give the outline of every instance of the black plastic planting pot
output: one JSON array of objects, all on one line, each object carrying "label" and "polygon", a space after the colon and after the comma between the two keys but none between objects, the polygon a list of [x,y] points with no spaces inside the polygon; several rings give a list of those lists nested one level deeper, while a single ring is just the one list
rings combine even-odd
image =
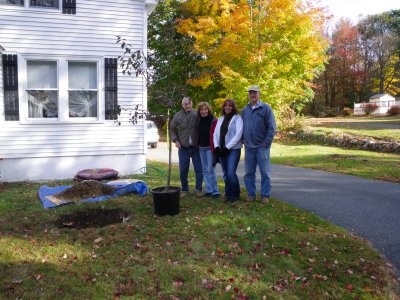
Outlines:
[{"label": "black plastic planting pot", "polygon": [[167,190],[163,187],[158,187],[151,190],[153,196],[154,214],[158,216],[173,215],[179,214],[180,210],[180,193],[181,189],[178,187],[171,187]]}]

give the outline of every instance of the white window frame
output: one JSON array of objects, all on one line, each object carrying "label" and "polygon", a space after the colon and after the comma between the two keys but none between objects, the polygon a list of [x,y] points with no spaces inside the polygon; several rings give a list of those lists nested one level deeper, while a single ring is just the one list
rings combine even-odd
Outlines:
[{"label": "white window frame", "polygon": [[4,4],[4,7],[24,7],[26,3],[26,0],[24,0],[24,5],[16,5],[5,3],[0,3],[0,6],[3,6]]},{"label": "white window frame", "polygon": [[24,4],[28,7],[34,9],[40,9],[60,11],[62,8],[62,1],[60,0],[55,0],[58,1],[58,8],[42,6],[31,6],[30,2],[32,1],[30,0],[25,0]]},{"label": "white window frame", "polygon": [[[64,123],[68,124],[85,123],[105,123],[104,94],[104,57],[89,57],[53,56],[49,55],[45,57],[36,55],[19,55],[18,64],[18,71],[19,89],[20,101],[19,105],[20,119],[20,124],[57,124]],[[28,114],[27,77],[27,61],[33,61],[31,60],[48,61],[57,61],[57,73],[58,79],[57,83],[58,87],[58,118],[29,118]],[[97,65],[97,89],[98,93],[97,110],[98,113],[97,117],[69,117],[68,81],[68,62],[95,62]]]},{"label": "white window frame", "polygon": [[31,6],[30,4],[31,0],[24,0],[24,4],[23,6],[19,5],[5,4],[0,3],[0,6],[3,10],[3,8],[18,9],[23,9],[23,8],[37,11],[44,12],[53,12],[62,13],[62,0],[56,0],[60,3],[59,4],[58,8],[51,7],[37,6]]}]

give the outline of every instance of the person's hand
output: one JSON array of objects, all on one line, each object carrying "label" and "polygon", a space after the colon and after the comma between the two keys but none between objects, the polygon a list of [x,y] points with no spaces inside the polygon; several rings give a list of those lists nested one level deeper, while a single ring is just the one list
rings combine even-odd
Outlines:
[{"label": "person's hand", "polygon": [[221,148],[219,146],[214,148],[214,152],[213,153],[218,156],[218,154],[219,156],[221,152]]},{"label": "person's hand", "polygon": [[214,152],[212,156],[212,165],[215,169],[216,164],[219,162],[218,155]]},{"label": "person's hand", "polygon": [[181,148],[181,145],[179,141],[175,141],[175,145],[177,148]]},{"label": "person's hand", "polygon": [[224,156],[228,154],[229,153],[229,149],[228,148],[224,146],[225,147],[222,147],[221,151],[221,155]]}]

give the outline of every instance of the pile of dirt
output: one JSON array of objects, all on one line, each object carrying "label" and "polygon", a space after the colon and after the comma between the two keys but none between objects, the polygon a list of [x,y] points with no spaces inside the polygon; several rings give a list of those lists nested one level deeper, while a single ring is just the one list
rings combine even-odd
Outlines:
[{"label": "pile of dirt", "polygon": [[54,195],[56,197],[60,199],[73,201],[77,201],[88,198],[92,198],[110,195],[114,194],[115,188],[109,185],[93,180],[88,180],[86,181],[82,181],[58,194]]},{"label": "pile of dirt", "polygon": [[113,224],[123,223],[129,220],[131,216],[131,213],[122,209],[118,208],[112,209],[106,209],[97,208],[93,209],[89,209],[81,211],[77,211],[70,214],[62,215],[55,221],[55,225],[59,228],[72,228],[81,229],[93,227],[102,227]]}]

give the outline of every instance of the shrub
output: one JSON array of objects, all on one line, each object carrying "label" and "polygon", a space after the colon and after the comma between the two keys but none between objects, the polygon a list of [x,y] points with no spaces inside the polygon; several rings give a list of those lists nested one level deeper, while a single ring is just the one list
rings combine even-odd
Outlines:
[{"label": "shrub", "polygon": [[393,106],[388,110],[387,114],[390,116],[399,115],[400,113],[400,106]]},{"label": "shrub", "polygon": [[348,107],[344,107],[342,111],[342,114],[345,116],[349,116],[353,115],[353,109],[352,109]]},{"label": "shrub", "polygon": [[278,116],[278,129],[285,132],[292,131],[296,131],[294,132],[301,130],[303,127],[303,120],[300,116],[296,115],[295,111],[289,107],[285,106],[280,109]]},{"label": "shrub", "polygon": [[368,115],[369,115],[375,111],[378,107],[378,105],[374,103],[369,103],[364,106],[364,110],[367,116]]}]

